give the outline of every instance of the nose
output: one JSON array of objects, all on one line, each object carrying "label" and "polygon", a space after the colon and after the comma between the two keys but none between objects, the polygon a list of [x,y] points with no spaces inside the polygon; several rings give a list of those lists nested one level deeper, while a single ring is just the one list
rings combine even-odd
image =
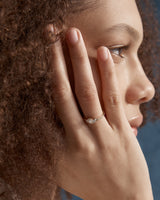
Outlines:
[{"label": "nose", "polygon": [[130,82],[129,86],[127,90],[126,97],[127,102],[131,104],[141,104],[149,101],[154,97],[155,93],[155,89],[153,85],[148,78],[145,73],[140,62],[139,63],[136,68],[135,66],[134,69],[131,74],[130,78]]}]

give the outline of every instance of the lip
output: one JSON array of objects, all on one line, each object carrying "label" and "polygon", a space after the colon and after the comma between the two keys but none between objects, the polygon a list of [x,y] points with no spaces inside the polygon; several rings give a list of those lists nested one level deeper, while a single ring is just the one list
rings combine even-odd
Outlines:
[{"label": "lip", "polygon": [[140,115],[135,116],[130,119],[129,121],[130,127],[131,125],[132,130],[136,137],[138,134],[138,129],[141,125],[143,122],[143,115],[140,114]]}]

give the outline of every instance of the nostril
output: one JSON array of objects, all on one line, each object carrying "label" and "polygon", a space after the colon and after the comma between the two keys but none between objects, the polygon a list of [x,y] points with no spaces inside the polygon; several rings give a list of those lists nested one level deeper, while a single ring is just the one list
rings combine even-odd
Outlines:
[{"label": "nostril", "polygon": [[144,98],[141,98],[139,102],[140,104],[143,103],[148,102],[149,101],[147,97],[142,97]]}]

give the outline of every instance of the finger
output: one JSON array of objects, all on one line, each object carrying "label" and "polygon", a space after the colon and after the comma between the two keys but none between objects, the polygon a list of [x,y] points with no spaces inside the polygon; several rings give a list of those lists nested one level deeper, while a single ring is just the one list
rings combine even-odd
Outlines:
[{"label": "finger", "polygon": [[120,92],[118,85],[118,82],[116,74],[115,65],[112,58],[110,53],[106,47],[100,47],[97,51],[97,55],[99,68],[101,77],[102,91],[102,96],[105,109],[106,115],[110,125],[113,127],[117,127],[117,128],[121,127],[124,122],[125,122],[126,118],[124,113],[124,109],[122,103]]},{"label": "finger", "polygon": [[73,95],[68,76],[65,60],[64,58],[62,46],[60,40],[59,40],[48,47],[48,53],[49,55],[48,60],[51,71],[52,84],[53,92],[53,98],[59,115],[65,127],[65,128],[69,128],[71,131],[71,128],[81,127],[84,123],[78,109],[75,99]]},{"label": "finger", "polygon": [[[66,34],[72,64],[74,74],[75,90],[76,95],[81,108],[86,119],[87,118],[96,118],[102,114],[103,112],[100,103],[96,86],[93,77],[92,71],[87,52],[82,36],[79,30],[75,29],[76,28],[72,28],[67,32],[67,36]],[[102,119],[96,122],[96,124],[102,122],[105,118]]]}]

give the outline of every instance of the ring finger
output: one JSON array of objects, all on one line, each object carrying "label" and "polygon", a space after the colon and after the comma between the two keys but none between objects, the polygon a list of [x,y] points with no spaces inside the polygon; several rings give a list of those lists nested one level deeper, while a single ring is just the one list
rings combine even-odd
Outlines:
[{"label": "ring finger", "polygon": [[[66,38],[67,36],[67,41],[69,49],[74,74],[75,92],[79,103],[85,118],[96,118],[100,116],[103,113],[99,99],[98,94],[94,80],[87,52],[81,33],[76,29],[75,28],[71,28],[67,33]],[[100,121],[104,121],[104,117],[103,120],[99,120],[100,123]]]}]

